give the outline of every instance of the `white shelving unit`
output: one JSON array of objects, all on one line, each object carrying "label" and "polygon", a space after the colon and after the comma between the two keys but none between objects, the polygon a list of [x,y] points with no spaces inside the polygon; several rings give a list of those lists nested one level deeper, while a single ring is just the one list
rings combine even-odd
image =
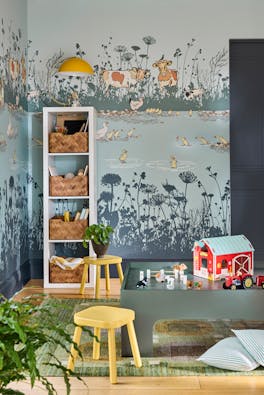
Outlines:
[{"label": "white shelving unit", "polygon": [[[88,224],[96,223],[97,216],[96,211],[95,169],[95,136],[96,112],[93,107],[47,107],[43,109],[43,201],[44,211],[43,215],[44,257],[44,288],[76,288],[80,287],[80,283],[64,282],[50,282],[50,258],[54,255],[63,255],[66,257],[80,257],[80,255],[67,255],[68,247],[73,251],[82,249],[82,239],[66,240],[58,240],[50,239],[50,219],[57,215],[61,215],[66,208],[73,212],[79,211],[83,207],[89,207]],[[58,118],[64,116],[74,119],[75,118],[87,120],[88,126],[87,130],[88,134],[88,152],[77,152],[53,153],[49,152],[49,134],[55,131]],[[50,192],[50,180],[49,167],[57,168],[58,174],[65,174],[69,172],[76,174],[79,168],[84,168],[88,164],[88,194],[84,196],[53,196]],[[95,273],[94,266],[90,266],[89,277],[86,287],[93,287],[95,280]],[[90,255],[94,255],[91,245],[89,251],[85,251],[81,256]],[[56,254],[59,249],[60,254]]]}]

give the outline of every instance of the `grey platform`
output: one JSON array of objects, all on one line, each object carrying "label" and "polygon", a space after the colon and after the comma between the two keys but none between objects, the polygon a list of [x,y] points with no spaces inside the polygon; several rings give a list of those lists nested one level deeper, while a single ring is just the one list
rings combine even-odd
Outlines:
[{"label": "grey platform", "polygon": [[[120,303],[121,307],[134,309],[136,314],[135,327],[141,356],[152,356],[153,349],[152,338],[153,327],[156,321],[163,319],[226,319],[264,320],[264,289],[258,288],[232,291],[223,289],[222,285],[222,281],[214,282],[195,277],[188,273],[188,279],[192,279],[196,281],[202,281],[202,289],[183,289],[178,283],[173,290],[168,290],[165,283],[157,283],[153,277],[150,285],[145,288],[137,288],[136,285],[139,278],[139,271],[144,270],[145,274],[148,267],[152,270],[159,270],[162,268],[169,268],[174,263],[148,262],[132,262],[127,264],[123,283],[121,288]],[[126,330],[122,328],[121,336],[122,338],[122,356],[131,356],[131,351]],[[257,270],[264,273],[264,270]],[[190,266],[190,262],[185,263]]]}]

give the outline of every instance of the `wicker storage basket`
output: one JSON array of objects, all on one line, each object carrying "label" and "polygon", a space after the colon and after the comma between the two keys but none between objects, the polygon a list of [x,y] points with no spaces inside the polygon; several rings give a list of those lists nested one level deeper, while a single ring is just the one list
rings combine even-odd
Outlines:
[{"label": "wicker storage basket", "polygon": [[49,133],[49,152],[54,153],[69,153],[73,152],[77,153],[82,152],[88,152],[88,132],[77,132],[73,134],[69,135],[56,132]]},{"label": "wicker storage basket", "polygon": [[64,177],[60,176],[50,176],[50,196],[87,196],[88,194],[88,177],[86,176],[76,176],[70,179],[65,179]]},{"label": "wicker storage basket", "polygon": [[50,282],[53,283],[81,283],[84,265],[82,264],[78,266],[74,269],[68,269],[64,270],[55,264],[50,263]]},{"label": "wicker storage basket", "polygon": [[83,238],[84,232],[88,224],[88,219],[66,222],[61,218],[51,218],[49,221],[49,238],[52,240],[79,240]]}]

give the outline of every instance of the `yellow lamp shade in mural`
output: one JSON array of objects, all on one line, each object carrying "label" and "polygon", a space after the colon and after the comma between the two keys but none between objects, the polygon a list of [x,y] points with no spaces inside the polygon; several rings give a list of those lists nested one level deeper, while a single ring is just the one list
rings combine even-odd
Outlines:
[{"label": "yellow lamp shade in mural", "polygon": [[58,73],[59,72],[61,74],[71,76],[84,76],[88,74],[92,74],[95,72],[94,71],[92,67],[89,63],[82,59],[77,57],[72,57],[67,59],[60,65]]}]

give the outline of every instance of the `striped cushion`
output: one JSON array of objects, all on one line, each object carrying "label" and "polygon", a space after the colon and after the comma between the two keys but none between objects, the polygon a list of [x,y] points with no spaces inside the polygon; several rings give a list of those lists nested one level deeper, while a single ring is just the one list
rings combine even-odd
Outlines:
[{"label": "striped cushion", "polygon": [[237,337],[241,343],[245,348],[251,355],[260,365],[264,366],[264,330],[256,329],[247,329],[243,330],[232,330]]},{"label": "striped cushion", "polygon": [[236,337],[229,337],[220,341],[213,346],[197,359],[197,360],[218,368],[236,371],[250,371],[254,369],[260,365],[251,357],[251,356]]}]

